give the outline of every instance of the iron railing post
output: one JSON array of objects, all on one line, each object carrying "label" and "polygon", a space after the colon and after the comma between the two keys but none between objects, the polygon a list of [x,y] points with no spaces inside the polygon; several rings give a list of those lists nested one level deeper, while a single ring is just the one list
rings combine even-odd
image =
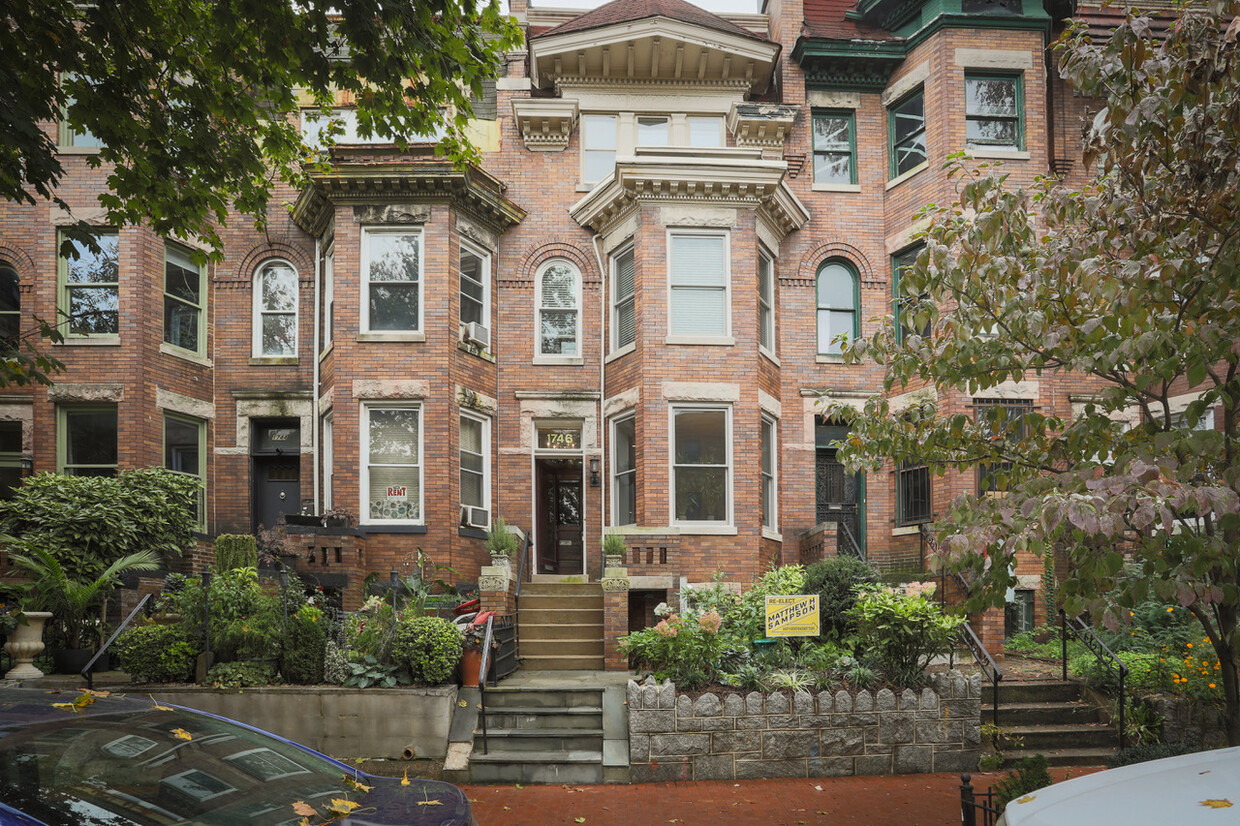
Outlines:
[{"label": "iron railing post", "polygon": [[1119,674],[1119,740],[1120,750],[1126,749],[1126,735],[1125,712],[1126,701],[1125,682],[1125,669],[1121,667]]},{"label": "iron railing post", "polygon": [[480,693],[480,712],[482,720],[483,744],[483,753],[488,754],[485,690],[490,661],[490,649],[492,642],[494,614],[487,619],[478,680],[478,686]]},{"label": "iron railing post", "polygon": [[997,728],[999,724],[999,695],[1000,683],[1002,679],[1002,672],[996,671],[992,688],[992,722]]},{"label": "iron railing post", "polygon": [[967,773],[962,773],[961,778],[960,793],[962,826],[976,826],[976,812],[974,804],[974,795],[973,788],[971,784],[971,775]]},{"label": "iron railing post", "polygon": [[1066,682],[1068,678],[1067,659],[1067,638],[1066,615],[1064,609],[1060,608],[1059,611],[1061,629],[1062,669],[1062,680]]}]

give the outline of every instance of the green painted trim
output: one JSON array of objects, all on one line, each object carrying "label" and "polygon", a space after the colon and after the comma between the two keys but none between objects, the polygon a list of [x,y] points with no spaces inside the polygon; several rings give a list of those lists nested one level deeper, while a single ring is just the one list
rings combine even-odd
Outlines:
[{"label": "green painted trim", "polygon": [[[811,109],[811,121],[815,121],[820,117],[824,119],[831,118],[835,119],[842,118],[846,120],[848,125],[849,163],[850,180],[847,182],[854,185],[858,183],[855,110],[849,109]],[[811,164],[818,152],[815,142],[816,134],[811,122],[810,136],[811,140]],[[841,154],[837,151],[823,150],[823,154]],[[818,181],[812,169],[814,183],[835,183]]]},{"label": "green painted trim", "polygon": [[[206,421],[194,417],[165,410],[163,418],[163,426],[161,442],[161,466],[172,472],[198,479],[201,484],[198,503],[199,517],[197,525],[202,532],[206,533],[207,517],[206,510],[207,470],[206,453],[207,449],[206,430]],[[167,427],[169,419],[196,427],[197,432],[198,446],[198,472],[194,474],[174,470],[167,467]]]},{"label": "green painted trim", "polygon": [[903,344],[905,326],[901,323],[900,301],[901,302],[900,286],[902,271],[910,267],[924,246],[924,242],[919,241],[891,255],[892,279],[892,302],[894,333],[896,345]]},{"label": "green painted trim", "polygon": [[[894,101],[887,107],[888,121],[889,180],[894,179],[903,173],[899,172],[897,168],[895,117],[895,110],[919,96],[922,98],[922,125],[921,134],[926,135],[926,121],[925,88],[923,84]],[[926,160],[929,160],[928,143],[926,149]]]},{"label": "green painted trim", "polygon": [[[60,251],[61,246],[67,241],[65,230],[57,230],[57,311],[66,320],[59,322],[58,326],[63,325],[65,339],[84,339],[88,337],[98,340],[115,341],[119,339],[120,291],[120,279],[119,262],[116,282],[96,282],[79,286],[105,287],[114,284],[117,292],[118,306],[118,332],[114,334],[108,333],[89,334],[73,332],[69,310],[70,306],[70,289],[67,278],[68,260]],[[117,236],[118,255],[119,259],[119,229],[99,229],[92,233],[95,237],[110,236]]]},{"label": "green painted trim", "polygon": [[119,468],[119,464],[99,465],[75,464],[70,467],[67,463],[67,417],[70,412],[88,412],[103,411],[112,412],[116,419],[116,435],[119,448],[119,415],[118,406],[113,403],[95,403],[93,404],[72,404],[56,406],[56,467],[58,473],[65,474],[68,468],[97,469],[111,468],[114,476]]},{"label": "green painted trim", "polygon": [[[968,146],[967,131],[967,123],[971,119],[968,110],[967,84],[969,80],[996,80],[1013,81],[1015,89],[1016,120],[1017,124],[1016,131],[1017,151],[1025,151],[1025,106],[1023,76],[1023,72],[979,71],[965,71],[966,91],[965,113],[966,123],[966,148],[986,148],[987,144],[980,144],[974,147]],[[977,119],[990,119],[979,115]]]},{"label": "green painted trim", "polygon": [[843,308],[829,306],[825,307],[819,303],[819,294],[818,283],[824,269],[833,264],[839,264],[849,273],[852,283],[852,301],[853,339],[857,340],[861,336],[860,325],[860,281],[857,268],[852,262],[845,258],[834,256],[821,262],[816,270],[814,286],[815,296],[815,329],[816,351],[817,355],[839,355],[832,353],[825,353],[817,349],[820,337],[818,333],[818,314],[822,309],[833,310],[839,310]]}]

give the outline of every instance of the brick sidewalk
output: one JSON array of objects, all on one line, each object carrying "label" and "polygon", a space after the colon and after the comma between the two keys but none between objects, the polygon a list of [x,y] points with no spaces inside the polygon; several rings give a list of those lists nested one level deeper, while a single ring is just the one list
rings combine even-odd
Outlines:
[{"label": "brick sidewalk", "polygon": [[[804,824],[830,824],[836,826],[946,826],[960,823],[959,774],[929,774],[842,778],[711,781],[604,786],[463,786],[480,826],[549,826],[582,823],[586,826],[645,826],[649,824],[678,824],[682,826],[797,826]],[[1002,773],[975,773],[973,786],[985,790]],[[1051,770],[1056,783],[1064,779],[1065,770]],[[1077,776],[1097,769],[1070,769],[1071,776]]]}]

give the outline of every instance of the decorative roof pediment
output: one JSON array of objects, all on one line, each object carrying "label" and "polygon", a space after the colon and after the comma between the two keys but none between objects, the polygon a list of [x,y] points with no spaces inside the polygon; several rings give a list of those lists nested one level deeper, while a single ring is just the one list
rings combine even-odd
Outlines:
[{"label": "decorative roof pediment", "polygon": [[360,158],[336,163],[330,171],[312,173],[310,184],[302,190],[293,208],[292,218],[299,227],[313,235],[320,235],[330,219],[334,205],[351,204],[449,202],[500,231],[520,222],[527,213],[503,194],[505,187],[499,179],[474,166],[457,168],[448,161],[437,158],[372,161]]},{"label": "decorative roof pediment", "polygon": [[760,150],[728,148],[720,149],[653,147],[637,149],[636,157],[618,160],[613,174],[570,208],[570,215],[581,225],[599,233],[627,212],[636,201],[667,201],[705,207],[729,207],[755,209],[784,235],[803,226],[809,219],[809,213],[784,182],[786,162],[762,158]]},{"label": "decorative roof pediment", "polygon": [[564,26],[530,40],[531,80],[539,88],[603,84],[636,85],[733,86],[751,94],[762,94],[769,88],[781,45],[741,30],[727,31],[662,16],[580,30],[560,31]]},{"label": "decorative roof pediment", "polygon": [[515,121],[527,149],[534,151],[563,151],[567,146],[573,129],[579,117],[577,100],[569,98],[513,98],[512,103]]}]

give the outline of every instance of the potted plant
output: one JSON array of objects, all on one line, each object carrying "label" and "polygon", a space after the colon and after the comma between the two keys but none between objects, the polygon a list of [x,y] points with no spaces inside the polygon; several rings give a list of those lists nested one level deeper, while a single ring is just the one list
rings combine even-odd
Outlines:
[{"label": "potted plant", "polygon": [[605,568],[611,568],[620,567],[623,563],[623,559],[626,552],[626,546],[623,536],[614,533],[604,535],[602,544],[605,561]]},{"label": "potted plant", "polygon": [[350,511],[344,508],[334,507],[328,509],[323,513],[322,520],[323,527],[328,528],[349,528],[356,524],[356,516]]},{"label": "potted plant", "polygon": [[11,545],[19,551],[9,553],[10,562],[28,575],[32,585],[23,605],[23,613],[29,622],[35,620],[39,613],[44,613],[42,621],[53,615],[59,618],[65,637],[65,648],[74,655],[62,656],[62,665],[73,673],[83,668],[95,649],[101,624],[97,619],[105,598],[115,586],[121,574],[133,570],[153,570],[159,567],[160,557],[152,551],[142,551],[116,559],[95,579],[87,581],[72,578],[54,555],[44,548],[32,546],[28,543],[17,542]]},{"label": "potted plant", "polygon": [[496,517],[487,535],[486,547],[492,559],[492,565],[511,568],[511,557],[516,553],[519,542],[517,535],[510,530],[502,517]]}]

